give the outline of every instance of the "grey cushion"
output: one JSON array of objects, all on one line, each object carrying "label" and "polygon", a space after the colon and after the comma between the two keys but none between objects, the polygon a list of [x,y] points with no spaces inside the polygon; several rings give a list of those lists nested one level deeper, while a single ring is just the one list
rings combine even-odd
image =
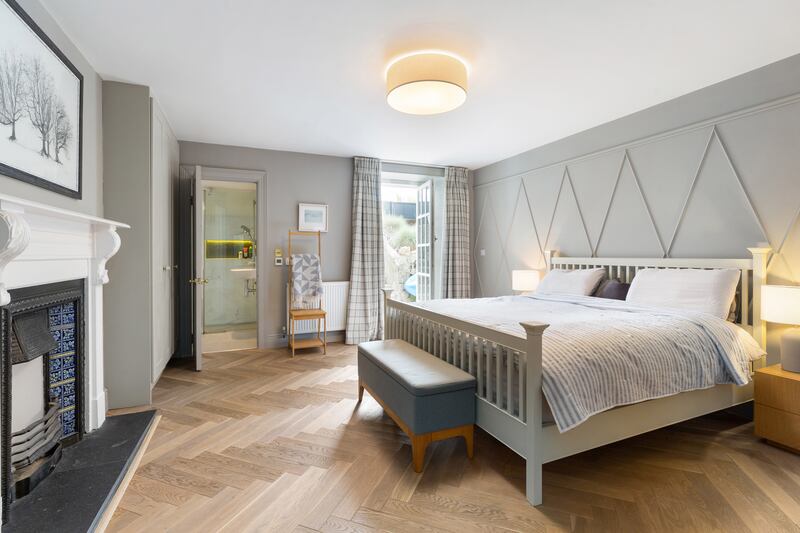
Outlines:
[{"label": "grey cushion", "polygon": [[425,396],[467,389],[474,390],[476,381],[473,376],[402,340],[394,339],[383,341],[374,341],[361,343],[358,348],[359,354],[368,359],[388,374],[414,396]]},{"label": "grey cushion", "polygon": [[601,298],[621,300],[625,300],[630,286],[628,283],[624,283],[617,279],[612,279],[603,281],[594,293],[593,296]]}]

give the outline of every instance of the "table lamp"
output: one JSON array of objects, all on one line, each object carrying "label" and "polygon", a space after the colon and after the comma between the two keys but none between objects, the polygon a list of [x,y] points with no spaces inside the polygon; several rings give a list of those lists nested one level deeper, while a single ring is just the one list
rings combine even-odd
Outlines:
[{"label": "table lamp", "polygon": [[[762,319],[769,322],[794,325],[800,325],[800,286],[764,285],[762,289]],[[800,328],[795,327],[788,330],[781,336],[781,364],[783,369],[792,372],[800,372]]]},{"label": "table lamp", "polygon": [[540,279],[540,272],[537,270],[512,270],[512,290],[522,292],[534,291],[538,286]]}]

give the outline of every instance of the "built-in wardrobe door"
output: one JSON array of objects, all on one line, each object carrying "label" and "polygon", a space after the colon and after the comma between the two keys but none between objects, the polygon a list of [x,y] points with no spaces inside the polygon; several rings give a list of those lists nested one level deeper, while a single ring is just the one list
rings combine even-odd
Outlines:
[{"label": "built-in wardrobe door", "polygon": [[151,99],[152,146],[151,151],[152,170],[151,174],[152,184],[151,209],[152,223],[151,227],[152,237],[152,331],[153,353],[152,372],[152,384],[155,384],[174,351],[174,289],[175,263],[173,255],[173,184],[177,177],[179,164],[177,140],[156,101]]}]

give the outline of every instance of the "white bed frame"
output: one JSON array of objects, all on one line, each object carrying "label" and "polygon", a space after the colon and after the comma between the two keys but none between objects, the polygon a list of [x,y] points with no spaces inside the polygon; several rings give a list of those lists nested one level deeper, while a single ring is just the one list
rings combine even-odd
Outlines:
[{"label": "white bed frame", "polygon": [[[526,337],[501,332],[466,321],[453,318],[390,298],[391,289],[384,291],[385,307],[385,339],[402,339],[476,376],[478,383],[476,424],[526,459],[526,492],[528,501],[534,505],[542,504],[542,464],[682,421],[749,401],[753,396],[752,383],[744,386],[722,385],[620,407],[595,415],[574,429],[561,434],[554,424],[542,425],[542,335],[548,324],[522,323]],[[760,315],[761,286],[766,283],[766,269],[770,248],[749,248],[752,259],[600,258],[560,258],[556,252],[546,251],[547,269],[568,269],[605,268],[610,276],[629,283],[641,268],[731,268],[740,270],[742,274],[736,297],[739,318],[736,323],[747,330],[765,348],[766,330]],[[495,376],[486,371],[489,364],[496,365]],[[518,394],[512,394],[503,387],[518,387]],[[763,359],[752,366],[758,367],[764,364]]]}]

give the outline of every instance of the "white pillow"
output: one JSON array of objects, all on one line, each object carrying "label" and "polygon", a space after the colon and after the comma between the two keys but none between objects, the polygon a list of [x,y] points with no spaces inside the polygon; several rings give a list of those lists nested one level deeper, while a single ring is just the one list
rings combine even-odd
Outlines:
[{"label": "white pillow", "polygon": [[725,320],[729,315],[741,272],[734,269],[652,269],[648,268],[637,272],[632,282],[626,298],[627,302],[638,305],[683,309],[708,313]]},{"label": "white pillow", "polygon": [[537,288],[536,293],[545,294],[559,294],[582,295],[587,296],[592,294],[606,275],[605,269],[601,268],[593,269],[571,270],[564,270],[556,269],[552,270],[542,279]]}]

